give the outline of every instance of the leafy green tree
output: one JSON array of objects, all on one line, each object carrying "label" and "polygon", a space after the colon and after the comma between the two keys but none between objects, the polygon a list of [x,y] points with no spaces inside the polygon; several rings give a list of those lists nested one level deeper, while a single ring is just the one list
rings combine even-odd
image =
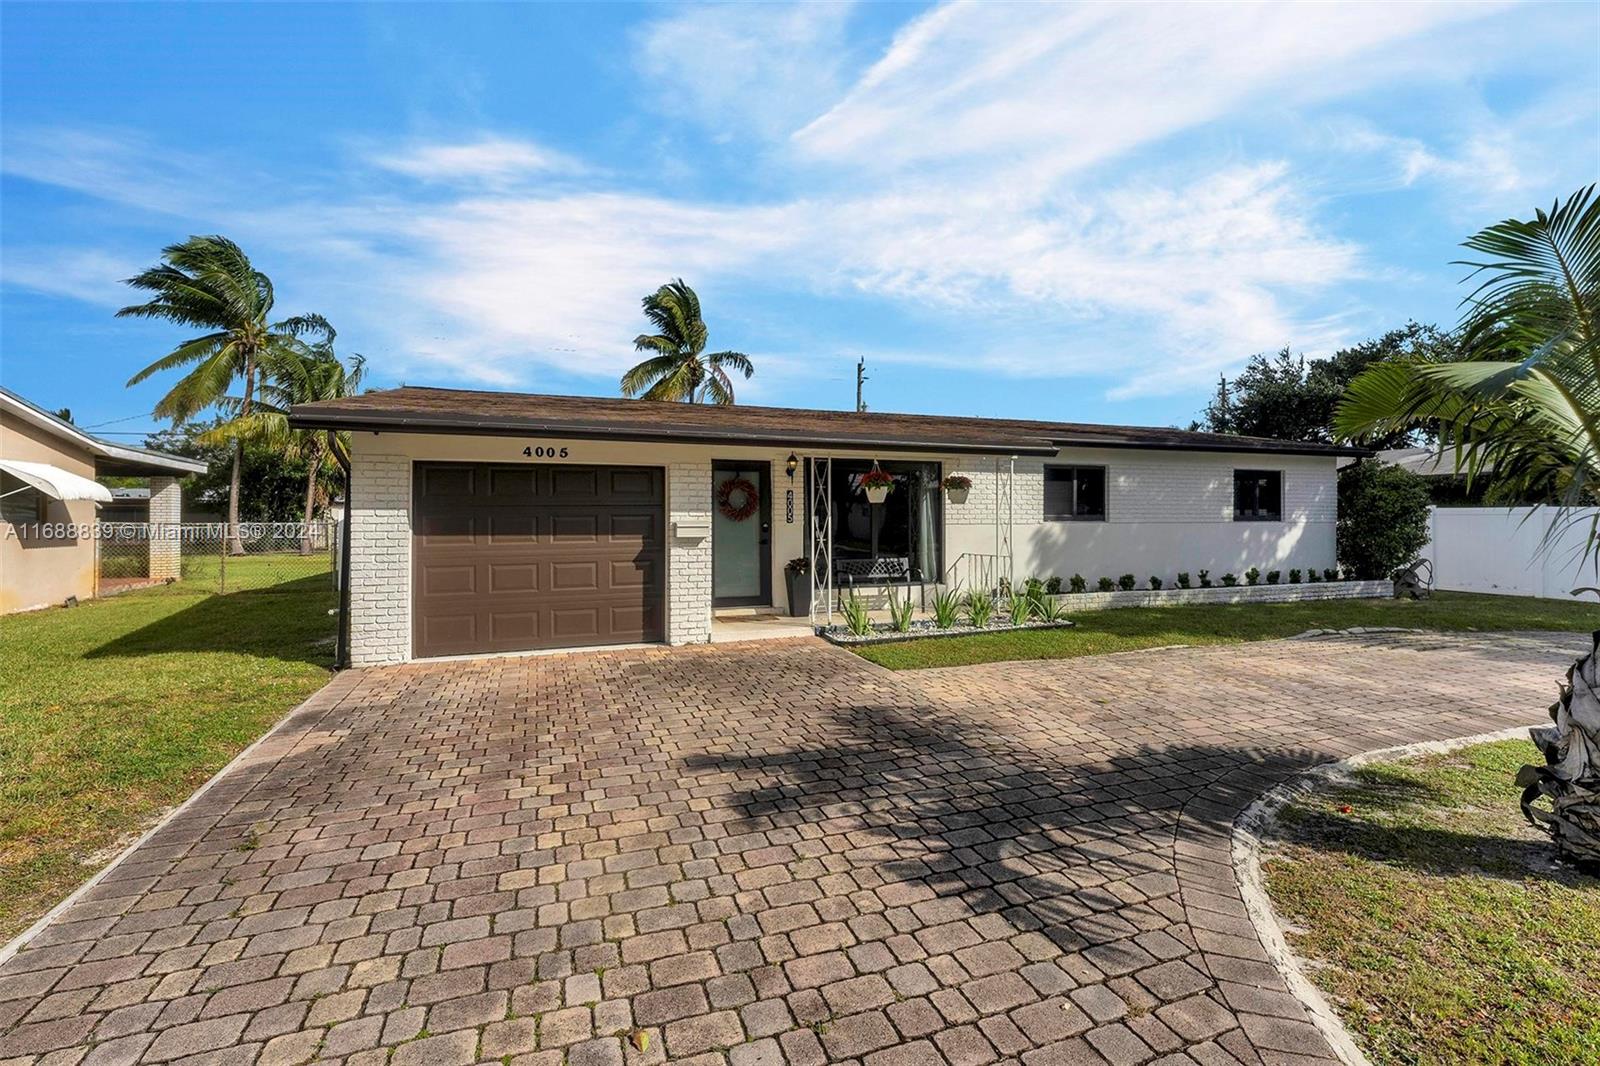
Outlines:
[{"label": "leafy green tree", "polygon": [[[334,331],[320,315],[303,315],[269,323],[274,297],[270,278],[255,269],[241,248],[226,237],[195,236],[162,250],[163,262],[127,280],[131,287],[152,294],[147,302],[122,308],[117,316],[158,319],[207,332],[187,340],[134,375],[127,383],[131,386],[167,369],[191,368],[154,407],[155,414],[181,423],[224,399],[236,378],[244,382],[237,414],[249,415],[254,402],[258,377],[263,366],[308,351],[307,337],[331,342]],[[234,441],[227,521],[238,527],[242,494],[243,441]],[[235,527],[230,551],[243,553],[242,543]]]},{"label": "leafy green tree", "polygon": [[[1330,442],[1334,437],[1333,424],[1336,408],[1350,382],[1370,366],[1397,359],[1429,358],[1442,360],[1457,357],[1454,339],[1432,326],[1412,322],[1379,337],[1342,349],[1326,358],[1308,360],[1286,347],[1274,355],[1256,354],[1233,381],[1223,380],[1216,395],[1193,427],[1209,431],[1301,441]],[[1370,442],[1377,448],[1408,447],[1427,431],[1413,428],[1395,430]]]},{"label": "leafy green tree", "polygon": [[1430,495],[1424,478],[1397,466],[1364,459],[1340,470],[1338,477],[1338,518],[1336,528],[1336,554],[1341,567],[1361,579],[1384,579],[1415,559],[1429,540]]},{"label": "leafy green tree", "polygon": [[1466,299],[1461,331],[1464,359],[1444,361],[1421,357],[1383,363],[1368,369],[1352,383],[1338,409],[1334,428],[1344,438],[1365,441],[1417,427],[1432,427],[1454,457],[1456,471],[1471,480],[1490,473],[1498,486],[1524,499],[1550,499],[1555,503],[1545,543],[1574,523],[1587,532],[1585,566],[1600,565],[1600,540],[1593,512],[1575,510],[1600,501],[1600,203],[1592,184],[1526,220],[1510,219],[1488,227],[1464,242],[1478,257],[1460,262],[1477,285]]},{"label": "leafy green tree", "polygon": [[637,351],[655,353],[626,372],[621,379],[621,390],[624,396],[656,400],[734,404],[734,391],[729,369],[750,379],[754,369],[749,356],[732,350],[705,354],[708,332],[696,293],[680,277],[643,299],[643,312],[659,332],[639,335],[633,342]]},{"label": "leafy green tree", "polygon": [[306,468],[303,520],[306,526],[301,545],[302,553],[311,551],[310,525],[316,513],[337,488],[340,469],[334,453],[348,454],[348,435],[291,429],[287,421],[290,408],[296,404],[343,398],[358,393],[364,374],[364,357],[353,355],[349,367],[335,354],[331,341],[324,341],[303,352],[274,353],[262,367],[265,372],[255,403],[246,410],[242,397],[228,397],[218,405],[232,416],[201,435],[205,442],[251,441],[300,461]]},{"label": "leafy green tree", "polygon": [[[147,436],[143,444],[151,449],[201,460],[209,464],[206,472],[186,476],[180,480],[186,517],[200,511],[225,515],[230,494],[231,460],[234,453],[234,439],[205,439],[222,422],[221,418],[188,422]],[[305,462],[274,447],[255,441],[239,440],[242,449],[240,521],[247,522],[293,521],[298,517],[307,473]]]}]

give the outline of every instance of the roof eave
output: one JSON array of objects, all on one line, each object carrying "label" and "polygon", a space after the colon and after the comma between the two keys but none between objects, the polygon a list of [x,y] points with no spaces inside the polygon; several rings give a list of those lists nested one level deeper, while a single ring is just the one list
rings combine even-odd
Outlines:
[{"label": "roof eave", "polygon": [[696,426],[621,427],[606,423],[560,422],[541,420],[463,418],[453,415],[377,413],[304,410],[298,407],[290,409],[289,426],[298,429],[336,429],[414,433],[451,432],[472,435],[500,436],[532,433],[559,434],[580,439],[715,444],[772,444],[786,447],[817,446],[874,448],[883,450],[998,455],[1053,455],[1057,449],[1047,441],[978,441],[962,442],[756,430],[733,433]]},{"label": "roof eave", "polygon": [[1372,450],[1361,447],[1277,442],[1262,444],[1216,441],[1182,441],[1106,439],[1080,436],[1051,437],[1053,443],[1060,447],[1117,448],[1192,451],[1237,454],[1283,454],[1317,456],[1368,458],[1376,454]]}]

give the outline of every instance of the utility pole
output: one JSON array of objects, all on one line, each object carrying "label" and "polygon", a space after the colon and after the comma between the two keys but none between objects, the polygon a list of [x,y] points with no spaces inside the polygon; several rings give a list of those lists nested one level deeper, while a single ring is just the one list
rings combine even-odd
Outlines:
[{"label": "utility pole", "polygon": [[867,411],[863,396],[863,385],[868,378],[865,372],[864,357],[859,357],[856,369],[856,411],[859,413]]}]

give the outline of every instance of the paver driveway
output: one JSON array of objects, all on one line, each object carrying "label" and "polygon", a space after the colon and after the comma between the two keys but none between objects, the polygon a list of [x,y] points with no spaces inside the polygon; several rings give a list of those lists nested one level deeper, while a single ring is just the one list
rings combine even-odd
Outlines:
[{"label": "paver driveway", "polygon": [[812,640],[404,666],[341,675],[271,740],[0,969],[0,1060],[54,1066],[171,1062],[446,1066],[498,1060],[516,1066],[650,1062],[956,1064],[1320,1059],[1330,1054],[1268,964],[1240,904],[1227,854],[1230,821],[1256,794],[1295,768],[1337,754],[1539,720],[1577,639],[1386,636],[1261,644],[893,674]]}]

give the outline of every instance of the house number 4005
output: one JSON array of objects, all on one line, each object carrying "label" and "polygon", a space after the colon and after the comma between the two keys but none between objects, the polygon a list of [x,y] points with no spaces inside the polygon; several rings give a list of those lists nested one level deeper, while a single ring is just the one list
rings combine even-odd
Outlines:
[{"label": "house number 4005", "polygon": [[569,454],[569,448],[564,446],[528,446],[521,451],[525,457],[538,458],[567,458]]}]

